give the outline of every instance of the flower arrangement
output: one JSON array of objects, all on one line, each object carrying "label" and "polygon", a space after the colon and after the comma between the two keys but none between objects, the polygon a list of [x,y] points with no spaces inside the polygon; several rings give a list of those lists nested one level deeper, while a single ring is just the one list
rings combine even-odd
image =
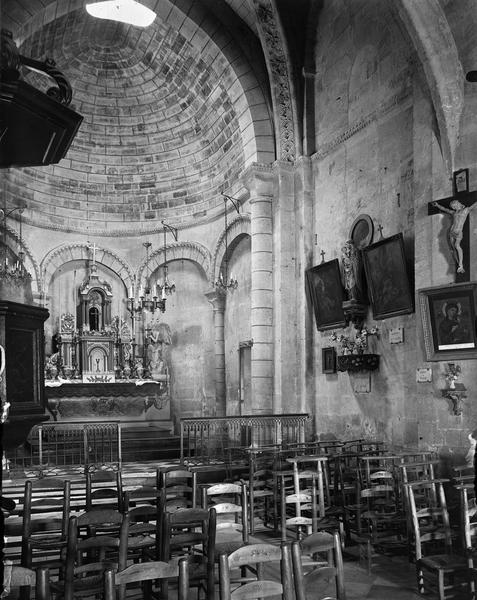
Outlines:
[{"label": "flower arrangement", "polygon": [[338,335],[335,331],[330,336],[330,340],[341,345],[341,351],[343,355],[350,354],[362,354],[368,349],[368,335],[377,335],[379,332],[378,327],[374,325],[369,329],[365,326],[357,332],[354,339],[350,339],[350,337],[342,334]]},{"label": "flower arrangement", "polygon": [[460,365],[456,365],[455,363],[448,363],[448,370],[445,376],[446,381],[449,383],[449,388],[454,389],[455,387],[455,382],[458,378],[461,372],[461,368]]}]

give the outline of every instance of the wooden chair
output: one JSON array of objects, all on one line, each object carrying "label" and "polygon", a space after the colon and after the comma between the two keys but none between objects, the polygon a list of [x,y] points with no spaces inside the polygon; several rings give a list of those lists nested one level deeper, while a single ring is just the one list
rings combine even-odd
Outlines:
[{"label": "wooden chair", "polygon": [[273,464],[269,455],[258,458],[254,455],[252,455],[249,467],[249,475],[247,483],[249,514],[249,534],[254,536],[256,523],[256,519],[260,519],[265,526],[272,522],[275,530],[277,529],[276,508],[274,501],[276,494],[273,486],[274,478]]},{"label": "wooden chair", "polygon": [[17,588],[20,592],[20,597],[29,599],[31,587],[35,589],[35,600],[50,600],[51,596],[50,590],[49,571],[47,567],[39,567],[35,570],[16,565],[12,565],[8,560],[3,565],[4,569],[3,580],[3,590],[2,597],[5,593],[9,597]]},{"label": "wooden chair", "polygon": [[[65,559],[65,571],[64,580],[51,585],[54,590],[63,594],[64,600],[71,600],[78,597],[91,596],[101,592],[104,573],[107,568],[122,570],[126,567],[127,561],[128,529],[129,523],[128,518],[117,511],[102,510],[88,511],[77,517],[69,517],[68,540]],[[96,535],[98,528],[119,525],[119,531],[117,535],[106,534]],[[91,534],[81,538],[82,528]]]},{"label": "wooden chair", "polygon": [[468,560],[469,567],[474,567],[476,542],[477,538],[477,505],[473,483],[467,483],[455,487],[459,491],[460,499],[460,508],[459,512],[460,520],[460,539],[462,542],[462,549]]},{"label": "wooden chair", "polygon": [[[112,569],[107,569],[104,578],[104,596],[105,600],[125,600],[128,596],[127,584],[136,584],[141,583],[141,599],[150,600],[152,597],[167,598],[167,588],[172,579],[177,579],[177,600],[188,600],[189,586],[189,576],[188,561],[186,557],[169,562],[156,561],[139,564],[134,564],[118,572]],[[154,580],[162,587],[161,594],[153,593],[152,586]]]},{"label": "wooden chair", "polygon": [[[321,593],[325,594],[326,598],[330,597],[328,592],[333,591],[332,597],[338,600],[346,600],[343,562],[341,548],[341,541],[339,532],[335,531],[334,533],[318,532],[307,537],[300,542],[296,541],[292,543],[292,558],[295,586],[296,600],[305,600],[308,592],[312,595],[314,599],[324,598]],[[330,590],[330,586],[334,587],[334,590]]]},{"label": "wooden chair", "polygon": [[34,481],[30,480],[25,481],[22,521],[22,534],[21,563],[23,567],[31,569],[35,563],[41,563],[41,567],[47,567],[51,569],[57,569],[61,567],[60,552],[66,545],[68,521],[70,513],[70,496],[71,490],[70,481],[51,478]]},{"label": "wooden chair", "polygon": [[214,600],[214,583],[215,545],[217,513],[213,507],[208,510],[199,508],[181,508],[173,512],[165,511],[163,515],[163,524],[161,530],[161,553],[160,560],[167,562],[175,557],[187,555],[190,567],[189,576],[189,584],[200,589],[204,589],[207,598]]},{"label": "wooden chair", "polygon": [[170,511],[178,508],[197,507],[197,473],[181,468],[178,469],[174,468],[166,470],[157,469],[157,489],[162,495],[164,503],[164,510]]},{"label": "wooden chair", "polygon": [[106,506],[109,508],[114,508],[120,511],[124,511],[123,502],[123,495],[122,474],[120,469],[115,470],[87,470],[85,474],[86,482],[86,509],[87,511]]},{"label": "wooden chair", "polygon": [[128,560],[132,560],[135,562],[141,562],[151,560],[158,561],[160,557],[161,545],[161,533],[162,503],[154,504],[139,504],[130,508],[129,495],[127,491],[124,496],[124,505],[127,510],[127,515],[129,520],[128,539]]},{"label": "wooden chair", "polygon": [[202,507],[208,510],[211,506],[215,509],[217,516],[215,551],[216,556],[222,552],[230,553],[249,542],[248,525],[248,511],[246,489],[245,482],[238,484],[233,484],[225,483],[202,487]]},{"label": "wooden chair", "polygon": [[[219,558],[219,592],[220,600],[244,600],[274,596],[280,596],[284,600],[290,600],[294,599],[293,586],[293,576],[290,545],[284,544],[280,547],[269,544],[253,544],[242,547],[229,555],[221,554]],[[264,578],[264,566],[274,564],[280,564],[280,577],[276,579]],[[252,580],[248,578],[242,581],[240,577],[233,577],[233,570],[241,570],[246,567],[251,567],[256,574],[256,579]]]},{"label": "wooden chair", "polygon": [[[413,525],[414,552],[416,565],[417,583],[419,593],[424,593],[430,591],[438,595],[439,600],[445,600],[458,597],[461,593],[469,593],[468,568],[468,562],[466,556],[454,554],[452,547],[452,537],[443,484],[445,480],[435,480],[431,481],[422,481],[406,484]],[[427,494],[430,500],[428,506],[417,507],[415,497],[418,493],[421,498]]]}]

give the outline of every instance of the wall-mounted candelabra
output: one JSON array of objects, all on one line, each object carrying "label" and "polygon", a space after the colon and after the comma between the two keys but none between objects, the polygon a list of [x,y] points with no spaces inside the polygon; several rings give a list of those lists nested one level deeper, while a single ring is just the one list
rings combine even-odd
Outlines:
[{"label": "wall-mounted candelabra", "polygon": [[[0,208],[0,219],[3,223],[3,254],[0,266],[0,278],[9,278],[18,281],[28,279],[31,277],[25,268],[24,263],[25,254],[22,249],[22,216],[24,209],[20,207],[16,207],[7,212]],[[6,231],[7,233],[6,221],[9,216],[16,211],[18,211],[19,215],[19,242],[17,256],[17,260],[9,262],[8,255],[8,247],[6,241]]]},{"label": "wall-mounted candelabra", "polygon": [[230,201],[238,214],[240,214],[238,201],[232,197],[222,194],[224,201],[224,224],[225,246],[225,250],[222,268],[220,270],[218,279],[215,283],[215,287],[217,291],[224,293],[231,289],[234,290],[238,288],[238,282],[231,273],[229,278],[228,269],[228,237],[227,206],[227,201]]}]

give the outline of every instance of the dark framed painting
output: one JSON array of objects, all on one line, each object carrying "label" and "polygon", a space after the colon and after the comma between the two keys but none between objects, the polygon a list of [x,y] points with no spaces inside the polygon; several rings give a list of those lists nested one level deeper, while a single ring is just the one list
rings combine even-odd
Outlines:
[{"label": "dark framed painting", "polygon": [[336,363],[337,363],[336,356],[336,349],[333,347],[322,348],[322,372],[326,374],[331,374],[336,373],[336,368],[337,370]]},{"label": "dark framed painting", "polygon": [[424,339],[427,361],[439,361],[477,358],[476,309],[476,295],[477,283],[471,282],[442,287],[426,288],[418,291],[421,316],[423,327]]},{"label": "dark framed painting", "polygon": [[363,249],[362,252],[370,301],[374,319],[383,319],[414,312],[414,301],[408,274],[402,232],[395,235],[381,240]]},{"label": "dark framed painting", "polygon": [[344,289],[342,283],[338,259],[333,259],[306,270],[306,282],[308,294],[313,307],[317,329],[321,331],[338,327],[344,327],[346,323],[342,304],[345,299]]},{"label": "dark framed painting", "polygon": [[461,169],[453,172],[453,180],[454,194],[456,195],[461,193],[465,193],[469,192],[469,168],[464,168],[466,169]]}]

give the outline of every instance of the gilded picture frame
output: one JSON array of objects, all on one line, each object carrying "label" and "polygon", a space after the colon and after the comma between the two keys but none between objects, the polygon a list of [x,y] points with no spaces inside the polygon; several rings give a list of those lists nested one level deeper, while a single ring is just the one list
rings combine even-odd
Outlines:
[{"label": "gilded picture frame", "polygon": [[339,263],[338,259],[333,259],[306,270],[305,276],[308,295],[312,305],[315,318],[316,326],[319,331],[345,326],[346,322],[342,304],[345,299],[345,294],[341,278]]},{"label": "gilded picture frame", "polygon": [[422,289],[418,291],[419,303],[423,330],[426,359],[430,361],[441,361],[477,358],[477,330],[476,326],[477,302],[477,282],[467,282],[466,283]]}]

